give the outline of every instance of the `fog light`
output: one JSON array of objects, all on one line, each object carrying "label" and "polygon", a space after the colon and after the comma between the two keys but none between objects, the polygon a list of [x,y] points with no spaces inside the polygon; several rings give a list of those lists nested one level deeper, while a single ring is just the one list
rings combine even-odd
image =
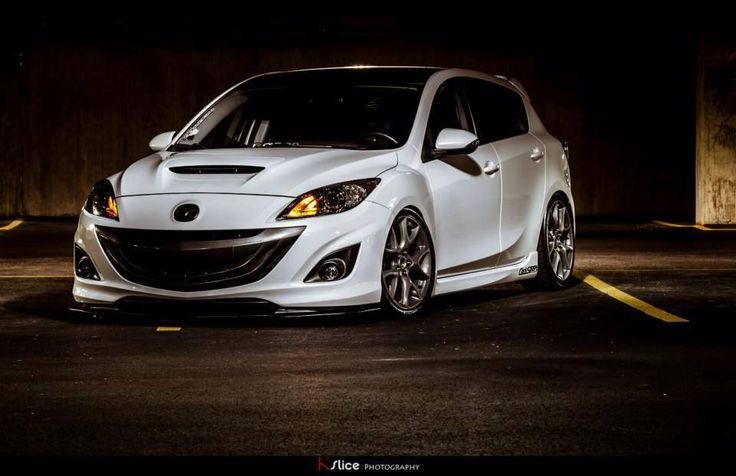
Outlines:
[{"label": "fog light", "polygon": [[319,272],[319,276],[321,280],[326,281],[334,281],[342,278],[345,274],[346,268],[346,263],[341,259],[338,258],[325,261],[320,267]]},{"label": "fog light", "polygon": [[360,245],[356,245],[336,251],[325,257],[315,266],[307,276],[304,282],[336,281],[347,277],[352,271],[356,261]]},{"label": "fog light", "polygon": [[75,275],[81,278],[95,280],[100,280],[98,273],[89,255],[78,246],[75,245],[74,255],[75,253]]}]

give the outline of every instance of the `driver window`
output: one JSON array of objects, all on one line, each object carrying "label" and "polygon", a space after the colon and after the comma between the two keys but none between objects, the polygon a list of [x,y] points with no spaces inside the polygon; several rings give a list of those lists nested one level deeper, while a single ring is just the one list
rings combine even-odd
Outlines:
[{"label": "driver window", "polygon": [[425,138],[425,145],[424,150],[429,151],[433,148],[437,137],[442,129],[447,128],[463,129],[472,132],[464,104],[458,92],[451,82],[447,82],[440,88],[435,96],[430,113]]}]

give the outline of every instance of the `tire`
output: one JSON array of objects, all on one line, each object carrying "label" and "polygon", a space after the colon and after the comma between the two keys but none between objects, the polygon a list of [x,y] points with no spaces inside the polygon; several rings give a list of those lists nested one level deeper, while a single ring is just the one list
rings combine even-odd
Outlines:
[{"label": "tire", "polygon": [[418,213],[410,209],[404,209],[397,216],[390,227],[383,254],[381,276],[382,298],[382,308],[394,317],[407,318],[419,315],[426,309],[426,304],[431,297],[436,275],[435,256],[432,240],[426,225]]},{"label": "tire", "polygon": [[544,216],[537,247],[538,257],[538,272],[536,277],[521,283],[529,290],[558,290],[566,288],[572,283],[575,258],[575,237],[574,233],[572,209],[569,203],[563,196],[555,195],[548,205]]}]

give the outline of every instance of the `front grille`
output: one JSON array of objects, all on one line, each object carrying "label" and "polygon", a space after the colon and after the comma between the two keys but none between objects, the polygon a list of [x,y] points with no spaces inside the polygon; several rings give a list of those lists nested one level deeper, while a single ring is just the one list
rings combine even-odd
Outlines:
[{"label": "front grille", "polygon": [[180,291],[199,291],[238,286],[254,282],[266,276],[282,258],[301,233],[305,227],[274,228],[250,230],[194,231],[168,231],[127,229],[97,226],[97,235],[104,251],[116,270],[126,279],[132,282],[161,289]]}]

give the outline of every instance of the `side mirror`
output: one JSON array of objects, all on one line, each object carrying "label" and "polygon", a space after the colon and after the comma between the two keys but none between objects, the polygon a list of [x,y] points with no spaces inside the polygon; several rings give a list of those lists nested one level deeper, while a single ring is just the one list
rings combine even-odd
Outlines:
[{"label": "side mirror", "polygon": [[446,128],[441,130],[436,140],[433,155],[436,157],[440,157],[452,155],[460,155],[469,154],[475,151],[479,144],[479,139],[475,134],[461,129]]},{"label": "side mirror", "polygon": [[161,151],[167,148],[171,143],[177,131],[169,131],[156,135],[149,143],[149,148],[154,151]]}]

